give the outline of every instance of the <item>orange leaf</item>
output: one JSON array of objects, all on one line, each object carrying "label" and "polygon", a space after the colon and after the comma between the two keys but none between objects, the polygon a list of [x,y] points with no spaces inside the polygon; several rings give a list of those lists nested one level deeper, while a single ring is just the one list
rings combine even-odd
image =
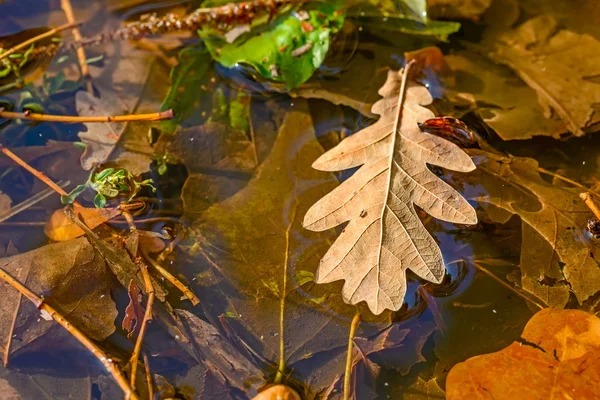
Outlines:
[{"label": "orange leaf", "polygon": [[600,319],[592,314],[577,310],[544,309],[533,316],[524,329],[522,336],[523,343],[515,342],[499,352],[473,357],[452,367],[447,379],[447,399],[517,399],[522,400],[545,399],[600,399],[600,393],[597,389],[600,385]]},{"label": "orange leaf", "polygon": [[[49,238],[55,241],[67,241],[84,235],[85,233],[66,216],[62,209],[59,209],[54,212],[47,222],[44,231]],[[115,208],[105,208],[101,209],[93,208],[75,207],[74,211],[76,215],[80,215],[87,226],[91,229],[95,228],[122,213],[120,210]]]},{"label": "orange leaf", "polygon": [[279,384],[270,387],[257,395],[251,400],[301,400],[301,397],[292,389],[284,385]]}]

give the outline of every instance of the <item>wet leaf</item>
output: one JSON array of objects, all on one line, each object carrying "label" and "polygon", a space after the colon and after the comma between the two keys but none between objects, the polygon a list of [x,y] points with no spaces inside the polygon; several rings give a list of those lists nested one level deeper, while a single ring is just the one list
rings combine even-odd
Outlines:
[{"label": "wet leaf", "polygon": [[[89,337],[96,340],[102,340],[115,331],[114,321],[118,313],[110,295],[111,277],[102,256],[98,254],[85,238],[80,238],[69,241],[48,245],[26,253],[0,259],[0,267],[39,296],[44,296],[46,301]],[[3,349],[7,350],[8,339],[12,338],[9,352],[14,353],[34,342],[55,324],[50,321],[40,320],[40,313],[33,304],[21,298],[20,294],[8,285],[0,285],[0,296],[3,300],[0,304],[0,338]]]},{"label": "wet leaf", "polygon": [[[552,307],[564,307],[571,292],[575,294],[580,304],[600,290],[600,272],[596,261],[600,256],[598,245],[585,236],[586,223],[591,214],[579,196],[582,189],[558,185],[553,185],[542,179],[538,171],[538,163],[534,159],[501,155],[477,149],[468,149],[469,154],[474,157],[478,169],[466,179],[474,185],[482,185],[487,192],[476,198],[494,222],[505,223],[513,215],[519,215],[522,221],[521,286]],[[553,284],[548,284],[546,277],[553,281]]]},{"label": "wet leaf", "polygon": [[537,136],[547,135],[558,138],[567,130],[566,124],[556,116],[545,117],[543,107],[537,103],[537,96],[534,90],[516,76],[507,67],[496,64],[472,51],[461,51],[444,57],[454,72],[456,84],[445,94],[455,101],[473,103],[483,120],[504,140],[528,139]]},{"label": "wet leaf", "polygon": [[18,392],[9,384],[9,382],[4,379],[0,379],[0,393],[2,393],[0,396],[3,400],[21,400],[22,398]]},{"label": "wet leaf", "polygon": [[138,328],[141,323],[143,316],[143,312],[140,301],[139,291],[136,285],[134,280],[131,280],[128,289],[128,294],[130,301],[128,305],[125,310],[125,316],[122,322],[122,328],[129,333],[126,335],[130,338],[137,332]]},{"label": "wet leaf", "polygon": [[541,16],[529,20],[516,28],[499,36],[495,42],[495,49],[490,55],[495,61],[508,65],[526,83],[537,92],[539,102],[547,118],[555,114],[565,123],[569,132],[576,136],[583,136],[585,128],[600,120],[600,114],[594,109],[594,105],[600,103],[600,85],[592,78],[600,74],[600,41],[588,34],[580,34],[564,29],[560,29],[557,20],[549,16]]},{"label": "wet leaf", "polygon": [[[330,35],[340,29],[344,19],[344,11],[340,8],[341,2],[336,0],[325,3],[317,3],[314,9],[284,16],[274,19],[267,29],[260,33],[255,32],[236,38],[231,44],[219,37],[209,37],[205,42],[214,59],[226,67],[231,68],[240,63],[251,65],[262,77],[279,82],[284,82],[288,88],[296,87],[310,78],[323,61],[330,45]],[[307,12],[308,18],[300,17]]]},{"label": "wet leaf", "polygon": [[169,133],[173,133],[181,122],[189,116],[199,98],[198,93],[202,91],[202,85],[207,79],[209,71],[212,65],[211,56],[204,46],[198,46],[194,47],[187,47],[180,52],[178,58],[178,65],[172,69],[170,75],[171,83],[171,87],[161,106],[161,110],[173,109],[175,117],[168,120],[161,121],[160,126],[162,131]]},{"label": "wet leaf", "polygon": [[424,86],[408,82],[405,95],[401,93],[402,110],[398,109],[402,74],[391,70],[386,83],[378,92],[383,98],[374,104],[372,111],[381,116],[375,124],[347,138],[314,162],[313,167],[325,171],[343,170],[363,165],[354,175],[311,207],[305,216],[303,224],[307,229],[318,231],[328,230],[345,222],[350,221],[329,251],[323,258],[316,276],[317,283],[326,283],[342,279],[346,280],[342,293],[345,301],[354,304],[365,300],[373,314],[379,314],[386,309],[397,310],[402,306],[406,289],[406,270],[410,269],[423,279],[439,283],[444,275],[445,269],[440,249],[419,220],[413,205],[417,205],[436,218],[455,223],[473,224],[477,222],[475,211],[455,190],[434,175],[427,167],[428,163],[463,172],[475,169],[471,159],[457,146],[439,137],[421,132],[417,125],[435,116],[425,106],[431,103],[431,96]]},{"label": "wet leaf", "polygon": [[578,399],[596,399],[600,398],[596,389],[600,383],[600,342],[598,333],[600,329],[600,319],[591,314],[577,310],[565,310],[545,309],[534,315],[524,328],[520,342],[514,342],[506,348],[498,352],[474,357],[454,366],[449,373],[446,384],[448,400],[474,398],[512,399],[517,398],[525,400],[553,398]]},{"label": "wet leaf", "polygon": [[[57,209],[51,216],[46,223],[44,230],[45,234],[52,240],[57,241],[67,241],[82,236],[86,233],[68,218],[62,209]],[[101,208],[103,209],[92,208],[76,207],[75,212],[79,214],[84,222],[90,229],[94,229],[111,219],[121,214],[120,210],[116,208]]]},{"label": "wet leaf", "polygon": [[0,213],[2,213],[8,211],[11,207],[11,205],[12,201],[9,196],[4,193],[3,194],[0,190]]},{"label": "wet leaf", "polygon": [[262,391],[251,400],[301,400],[301,398],[296,391],[284,385],[274,385]]},{"label": "wet leaf", "polygon": [[212,385],[222,387],[223,391],[218,396],[205,394],[202,399],[221,399],[223,392],[229,392],[234,389],[240,390],[252,397],[265,382],[262,371],[212,326],[189,312],[182,310],[174,310],[178,318],[181,331],[186,333],[187,341],[181,342],[187,350],[201,365],[190,370],[196,378],[200,378],[202,390],[211,390],[211,385],[207,381],[207,377],[216,381]]}]

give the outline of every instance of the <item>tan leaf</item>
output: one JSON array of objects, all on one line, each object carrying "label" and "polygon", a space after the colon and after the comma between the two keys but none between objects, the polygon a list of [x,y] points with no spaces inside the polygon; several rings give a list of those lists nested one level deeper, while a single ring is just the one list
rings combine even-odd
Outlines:
[{"label": "tan leaf", "polygon": [[522,400],[545,399],[600,399],[600,394],[597,389],[600,382],[600,319],[593,315],[579,310],[566,310],[544,309],[532,317],[525,327],[522,335],[523,343],[515,342],[499,352],[473,357],[454,366],[448,374],[446,386],[447,400],[462,399],[518,399]]},{"label": "tan leaf", "polygon": [[396,71],[390,71],[386,82],[378,93],[384,97],[373,105],[372,112],[381,116],[376,123],[349,137],[315,161],[313,167],[320,170],[333,171],[362,166],[354,175],[312,206],[305,215],[304,226],[310,230],[323,231],[349,221],[347,226],[321,261],[316,278],[318,284],[344,279],[343,297],[345,301],[354,304],[365,300],[373,313],[378,314],[387,309],[398,310],[403,302],[406,290],[405,270],[410,269],[422,278],[439,284],[444,275],[445,269],[440,248],[421,223],[413,205],[417,205],[434,217],[446,221],[463,224],[475,224],[477,220],[475,210],[456,191],[433,174],[427,167],[427,163],[466,173],[476,168],[469,156],[455,145],[441,138],[420,131],[418,124],[435,116],[425,106],[431,103],[432,97],[424,86],[407,82],[405,94],[401,87],[403,75]]},{"label": "tan leaf", "polygon": [[[66,215],[62,208],[54,212],[48,220],[44,229],[45,234],[51,239],[55,241],[67,241],[82,236],[86,233],[71,221]],[[87,226],[91,229],[95,228],[113,218],[121,214],[120,210],[116,208],[108,208],[100,209],[92,208],[76,207],[75,212],[80,215]]]},{"label": "tan leaf", "polygon": [[487,194],[476,198],[494,222],[505,223],[513,215],[519,215],[522,221],[521,280],[522,287],[553,307],[564,307],[568,301],[570,293],[574,293],[580,304],[600,290],[600,270],[596,261],[600,256],[598,244],[586,237],[584,230],[588,219],[593,216],[579,196],[581,189],[558,184],[550,184],[541,177],[538,171],[538,162],[531,158],[507,156],[476,149],[467,150],[477,164],[477,171],[466,178],[473,184],[482,185]]}]

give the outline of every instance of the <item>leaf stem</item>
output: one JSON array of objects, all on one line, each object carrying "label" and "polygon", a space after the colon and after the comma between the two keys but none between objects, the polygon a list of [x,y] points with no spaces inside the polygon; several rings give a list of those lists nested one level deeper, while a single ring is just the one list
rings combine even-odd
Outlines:
[{"label": "leaf stem", "polygon": [[96,123],[119,122],[142,121],[155,121],[169,119],[174,116],[172,109],[155,113],[143,114],[137,114],[114,116],[76,116],[56,115],[32,113],[27,111],[23,112],[11,112],[0,109],[0,118],[15,119],[20,119],[38,121],[72,123]]},{"label": "leaf stem", "polygon": [[18,51],[27,47],[36,42],[51,36],[55,35],[55,34],[65,30],[74,28],[79,25],[75,23],[68,23],[52,29],[48,31],[27,40],[19,44],[0,54],[0,60],[1,60]]},{"label": "leaf stem", "polygon": [[59,313],[44,301],[44,299],[39,297],[3,270],[0,268],[0,278],[13,287],[29,300],[39,309],[45,311],[59,324],[65,329],[96,357],[97,357],[107,370],[113,377],[125,394],[125,398],[135,400],[139,399],[132,390],[127,381],[110,357],[99,348],[78,329],[69,322]]},{"label": "leaf stem", "polygon": [[351,322],[348,340],[348,346],[346,362],[345,369],[343,395],[343,400],[350,400],[350,388],[352,371],[353,339],[355,335],[356,330],[361,320],[361,316],[359,312],[357,312]]}]

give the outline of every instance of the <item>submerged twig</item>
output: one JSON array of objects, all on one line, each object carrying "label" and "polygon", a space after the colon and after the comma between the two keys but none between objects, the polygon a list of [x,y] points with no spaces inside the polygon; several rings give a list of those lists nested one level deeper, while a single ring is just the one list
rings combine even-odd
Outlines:
[{"label": "submerged twig", "polygon": [[0,118],[53,122],[74,123],[96,123],[119,122],[142,121],[155,121],[169,119],[174,116],[173,110],[171,109],[159,112],[146,114],[135,114],[115,116],[76,116],[56,115],[32,113],[27,111],[23,112],[15,112],[5,111],[0,108]]},{"label": "submerged twig", "polygon": [[79,25],[73,23],[69,23],[49,30],[41,34],[27,40],[15,46],[0,54],[0,60],[1,60],[13,54],[22,49],[26,48],[32,44],[51,36],[55,35],[55,34],[65,30],[74,28]]},{"label": "submerged twig", "polygon": [[355,334],[357,328],[360,322],[361,318],[360,313],[356,313],[352,320],[349,333],[348,342],[347,356],[346,360],[344,380],[343,397],[344,400],[350,400],[350,388],[352,369],[353,341]]},{"label": "submerged twig", "polygon": [[2,269],[0,269],[0,278],[18,291],[33,303],[37,308],[46,312],[96,357],[97,357],[107,370],[113,377],[125,394],[125,397],[134,400],[138,400],[138,398],[132,390],[124,376],[110,357],[99,348],[78,329],[75,327],[53,308],[46,303],[43,298],[38,297],[38,296],[7,273]]},{"label": "submerged twig", "polygon": [[140,269],[142,273],[146,290],[148,297],[146,305],[146,309],[144,315],[132,355],[129,361],[131,367],[130,386],[134,388],[137,369],[138,360],[147,326],[148,322],[152,319],[152,308],[155,297],[154,287],[153,287],[148,270],[148,266],[144,263],[140,263]]},{"label": "submerged twig", "polygon": [[150,256],[147,252],[141,250],[144,259],[165,278],[178,289],[191,301],[194,306],[200,303],[200,301],[193,292],[193,291],[186,286],[168,271],[159,264],[153,259]]},{"label": "submerged twig", "polygon": [[473,265],[478,269],[499,283],[506,288],[510,290],[526,301],[535,305],[541,309],[549,308],[548,306],[542,303],[538,303],[537,300],[531,298],[523,293],[516,287],[512,286],[505,282],[490,271],[485,268],[475,261],[471,261],[472,265]]},{"label": "submerged twig", "polygon": [[[83,47],[79,46],[76,50],[78,61],[81,69],[81,73],[86,83],[87,92],[93,94],[93,89],[90,78],[89,69],[87,62],[87,58]],[[67,20],[71,25],[75,23],[74,13],[70,0],[61,0],[61,7],[66,16]],[[72,31],[74,39],[79,43],[83,38],[79,29],[77,26],[74,26]]]},{"label": "submerged twig", "polygon": [[537,169],[539,173],[543,173],[544,174],[549,175],[577,187],[584,189],[598,198],[600,198],[600,194],[575,181],[564,176],[550,171],[540,167],[537,168]]},{"label": "submerged twig", "polygon": [[[12,207],[6,211],[0,214],[0,223],[1,223],[11,218],[46,198],[54,193],[54,190],[51,188],[46,188],[33,196],[22,202]],[[70,181],[62,181],[57,182],[57,186],[63,188],[69,185]]]},{"label": "submerged twig", "polygon": [[600,218],[600,209],[590,194],[590,193],[586,192],[580,194],[579,197],[584,201],[586,205],[599,220]]},{"label": "submerged twig", "polygon": [[149,364],[149,358],[146,352],[144,352],[143,355],[147,386],[148,390],[148,396],[149,400],[154,398],[153,393],[153,385],[152,376]]}]

